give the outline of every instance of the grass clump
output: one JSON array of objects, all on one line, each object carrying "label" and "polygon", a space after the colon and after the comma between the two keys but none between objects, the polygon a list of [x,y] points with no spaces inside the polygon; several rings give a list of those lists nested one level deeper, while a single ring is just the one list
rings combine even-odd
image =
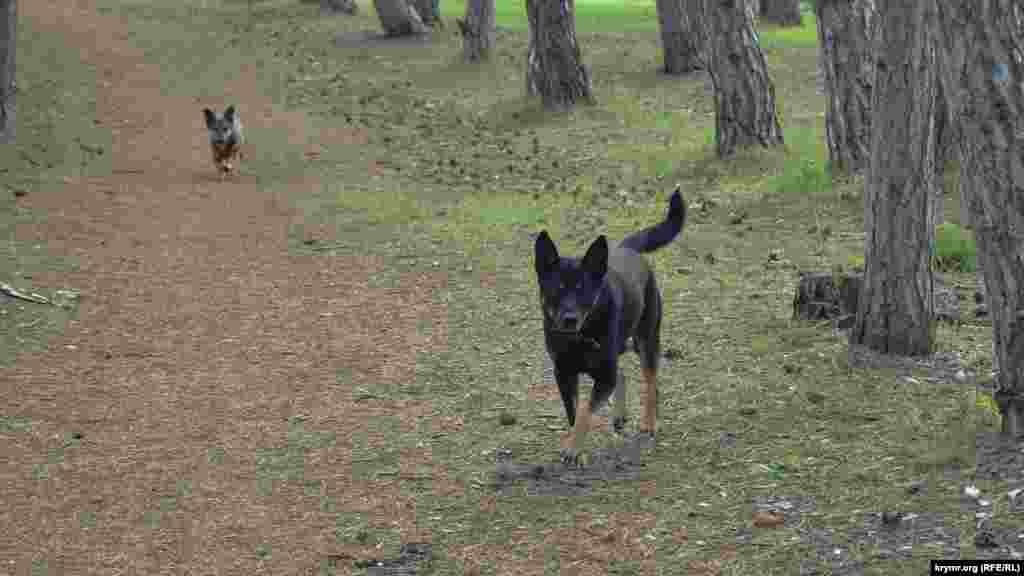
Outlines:
[{"label": "grass clump", "polygon": [[935,253],[934,260],[935,268],[942,271],[975,272],[977,263],[976,245],[972,236],[964,229],[954,223],[944,223],[935,228]]},{"label": "grass clump", "polygon": [[762,23],[758,31],[762,48],[767,49],[773,49],[782,47],[801,48],[815,48],[818,44],[816,19],[813,13],[802,9],[802,21],[799,27],[780,27],[772,26],[766,23]]},{"label": "grass clump", "polygon": [[791,124],[784,129],[787,146],[787,152],[780,174],[775,177],[771,185],[771,191],[778,193],[814,194],[832,189],[832,176],[825,153],[823,128],[819,123],[811,124],[804,122]]}]

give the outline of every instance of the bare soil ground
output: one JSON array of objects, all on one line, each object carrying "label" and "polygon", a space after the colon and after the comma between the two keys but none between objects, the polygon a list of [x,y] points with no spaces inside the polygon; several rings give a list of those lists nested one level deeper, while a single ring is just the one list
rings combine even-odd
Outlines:
[{"label": "bare soil ground", "polygon": [[[429,407],[412,403],[371,402],[355,407],[350,387],[335,385],[342,366],[355,382],[407,380],[417,352],[445,347],[444,309],[431,302],[431,289],[445,281],[443,274],[410,274],[392,288],[371,288],[367,283],[384,265],[372,256],[299,257],[289,252],[289,228],[299,215],[282,193],[301,194],[322,184],[304,175],[269,193],[243,163],[240,177],[221,183],[213,169],[200,107],[236,104],[250,135],[275,126],[290,136],[292,147],[358,146],[366,136],[358,129],[309,134],[312,123],[300,112],[284,111],[262,95],[253,70],[244,68],[224,88],[223,101],[201,103],[188,94],[162,91],[161,77],[174,73],[151,63],[130,40],[123,20],[99,13],[89,1],[23,3],[21,15],[35,31],[63,37],[99,75],[95,123],[114,133],[110,176],[75,180],[20,200],[25,207],[46,212],[46,221],[17,230],[20,239],[42,243],[53,253],[76,253],[80,266],[70,275],[35,275],[35,286],[76,285],[83,292],[77,316],[44,350],[23,355],[0,376],[6,411],[32,421],[32,434],[5,442],[1,549],[6,550],[0,572],[26,574],[41,561],[53,574],[306,573],[328,554],[337,553],[334,518],[311,509],[302,485],[277,489],[266,505],[253,504],[261,451],[307,426],[336,431],[320,458],[305,462],[305,482],[327,486],[339,507],[363,509],[382,521],[403,523],[412,531],[409,499],[388,491],[388,481],[365,484],[351,480],[351,434],[368,418],[399,414],[403,420],[421,417]],[[430,461],[429,454],[411,451],[402,456],[402,468]],[[417,337],[416,323],[424,319],[436,326],[430,337]],[[322,242],[331,242],[331,229],[306,231]],[[257,544],[274,550],[265,560],[251,552]],[[159,528],[145,536],[137,527],[144,520]],[[250,152],[262,145],[250,136]],[[388,441],[375,436],[368,448]]]},{"label": "bare soil ground", "polygon": [[[790,190],[816,174],[813,159],[797,158],[801,176],[771,186],[787,156],[754,153],[723,164],[707,155],[713,122],[706,76],[677,79],[657,75],[657,34],[581,33],[602,105],[565,116],[547,116],[522,99],[526,31],[501,30],[494,66],[463,67],[454,29],[410,42],[379,38],[373,13],[325,20],[298,2],[195,2],[40,0],[20,5],[27,28],[75,53],[95,99],[82,122],[110,143],[87,157],[104,169],[75,170],[17,197],[12,243],[41,252],[18,252],[19,282],[45,293],[72,286],[82,295],[62,329],[0,364],[0,493],[0,574],[373,574],[409,572],[444,574],[895,574],[918,570],[930,558],[1019,555],[1021,507],[1001,492],[1024,483],[1020,447],[998,443],[971,388],[987,391],[987,328],[977,321],[938,328],[940,354],[923,362],[847,357],[845,339],[827,326],[790,322],[789,301],[797,269],[847,265],[862,249],[862,221],[854,184],[836,191]],[[681,179],[692,213],[683,238],[655,256],[666,301],[663,419],[657,449],[609,437],[604,414],[595,423],[592,467],[572,471],[555,462],[565,419],[544,358],[531,266],[533,234],[547,226],[568,253],[577,253],[601,230],[616,238],[659,215],[670,178]],[[793,148],[822,136],[813,47],[765,30],[763,37]],[[221,183],[212,164],[201,108],[239,108],[249,141],[239,176]],[[635,358],[626,358],[626,377],[637,381]],[[0,298],[4,313],[22,304]],[[962,496],[975,483],[981,497]]]}]

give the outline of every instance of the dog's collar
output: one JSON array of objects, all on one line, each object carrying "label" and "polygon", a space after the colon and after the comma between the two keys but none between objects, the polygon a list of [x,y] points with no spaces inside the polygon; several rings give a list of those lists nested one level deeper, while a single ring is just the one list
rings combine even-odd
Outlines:
[{"label": "dog's collar", "polygon": [[596,338],[583,334],[582,329],[574,331],[557,330],[551,329],[550,334],[559,338],[565,338],[572,342],[578,342],[586,344],[596,351],[601,349],[601,344]]}]

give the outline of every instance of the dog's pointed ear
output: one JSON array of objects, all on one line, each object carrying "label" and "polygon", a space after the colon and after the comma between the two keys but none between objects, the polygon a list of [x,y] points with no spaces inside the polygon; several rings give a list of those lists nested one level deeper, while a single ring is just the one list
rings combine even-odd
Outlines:
[{"label": "dog's pointed ear", "polygon": [[208,108],[204,108],[203,111],[204,116],[207,127],[213,129],[216,122],[216,116],[213,111]]},{"label": "dog's pointed ear", "polygon": [[558,264],[559,258],[556,247],[545,229],[538,236],[535,242],[535,268],[539,277],[550,270]]},{"label": "dog's pointed ear", "polygon": [[230,122],[233,121],[235,114],[235,107],[232,105],[226,108],[224,115],[225,119]]},{"label": "dog's pointed ear", "polygon": [[608,254],[609,250],[607,240],[604,235],[600,235],[591,245],[588,249],[582,261],[581,267],[586,272],[594,274],[600,277],[604,276],[607,270]]}]

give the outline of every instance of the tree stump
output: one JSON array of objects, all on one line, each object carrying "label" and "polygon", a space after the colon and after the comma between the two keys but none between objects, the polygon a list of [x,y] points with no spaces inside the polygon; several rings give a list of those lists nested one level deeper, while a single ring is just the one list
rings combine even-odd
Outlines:
[{"label": "tree stump", "polygon": [[793,303],[793,318],[799,320],[834,320],[840,329],[850,328],[855,320],[862,280],[861,276],[829,273],[801,273]]},{"label": "tree stump", "polygon": [[[834,320],[838,328],[843,329],[851,327],[855,319],[859,298],[863,285],[862,275],[836,274],[822,272],[814,273],[801,272],[793,302],[793,318],[799,320]],[[933,292],[935,315],[936,319],[954,324],[960,323],[959,297],[953,289],[945,285],[936,278]]]}]

